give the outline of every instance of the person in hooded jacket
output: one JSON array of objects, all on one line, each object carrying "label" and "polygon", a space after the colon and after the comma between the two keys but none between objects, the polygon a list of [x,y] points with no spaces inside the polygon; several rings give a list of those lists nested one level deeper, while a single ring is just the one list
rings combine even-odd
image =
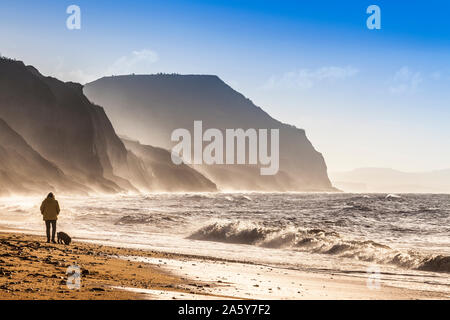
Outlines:
[{"label": "person in hooded jacket", "polygon": [[45,222],[46,227],[47,243],[51,242],[50,241],[50,227],[52,230],[51,235],[52,235],[51,239],[52,243],[56,243],[55,239],[56,231],[56,224],[60,210],[59,204],[55,197],[53,193],[49,193],[46,199],[42,203],[40,209],[42,215]]}]

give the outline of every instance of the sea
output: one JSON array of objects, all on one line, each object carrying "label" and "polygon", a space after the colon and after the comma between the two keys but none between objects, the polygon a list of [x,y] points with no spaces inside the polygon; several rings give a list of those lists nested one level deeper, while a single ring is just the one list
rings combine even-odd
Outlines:
[{"label": "sea", "polygon": [[[450,194],[360,194],[338,193],[279,193],[231,192],[227,193],[155,193],[143,195],[125,195],[81,197],[58,197],[62,210],[58,222],[58,230],[66,232],[77,240],[214,258],[302,271],[365,277],[370,273],[376,272],[390,285],[408,288],[450,292]],[[0,229],[45,235],[45,228],[39,209],[42,198],[28,197],[0,198]]]}]

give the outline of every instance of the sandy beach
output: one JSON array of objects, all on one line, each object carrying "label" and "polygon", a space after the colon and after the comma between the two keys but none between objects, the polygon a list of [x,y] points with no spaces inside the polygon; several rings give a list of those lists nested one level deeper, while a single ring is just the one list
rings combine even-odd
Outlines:
[{"label": "sandy beach", "polygon": [[[449,299],[449,292],[411,290],[390,286],[381,281],[381,285],[376,289],[367,287],[367,277],[299,271],[260,265],[195,256],[182,255],[146,250],[131,249],[74,241],[71,245],[47,244],[42,236],[8,233],[0,233],[0,299],[24,299],[28,300],[39,299],[73,300],[110,299],[126,300],[131,299]],[[70,289],[67,284],[68,277],[67,268],[73,265],[79,266],[81,273],[80,289]]]},{"label": "sandy beach", "polygon": [[[117,289],[112,287],[125,287],[150,289],[189,293],[191,290],[181,288],[189,282],[176,276],[171,275],[157,267],[147,264],[132,262],[118,258],[119,256],[138,255],[144,257],[163,257],[170,258],[170,255],[159,253],[117,248],[74,242],[68,246],[46,243],[43,237],[31,235],[0,233],[0,299],[134,299],[142,299],[146,297],[139,293]],[[81,289],[69,289],[67,285],[67,268],[73,265],[79,266],[81,271]]]}]

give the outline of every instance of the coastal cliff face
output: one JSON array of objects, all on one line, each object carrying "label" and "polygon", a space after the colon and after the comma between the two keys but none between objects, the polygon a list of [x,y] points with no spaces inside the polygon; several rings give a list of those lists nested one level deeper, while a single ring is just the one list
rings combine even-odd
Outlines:
[{"label": "coastal cliff face", "polygon": [[187,190],[194,191],[204,191],[206,190],[215,191],[217,186],[211,181],[195,170],[186,165],[174,165],[171,159],[171,153],[164,149],[141,144],[137,141],[133,141],[128,139],[123,138],[122,140],[127,148],[140,159],[142,159],[145,170],[152,173],[151,189],[156,191],[179,192]]},{"label": "coastal cliff face", "polygon": [[239,165],[196,165],[195,168],[216,183],[220,189],[279,191],[335,191],[328,178],[326,164],[321,154],[315,150],[303,130],[277,121],[242,95],[227,85],[216,76],[190,75],[133,75],[102,78],[84,86],[84,92],[91,101],[104,107],[116,130],[120,133],[139,140],[143,143],[170,149],[176,144],[170,140],[173,129],[184,128],[193,133],[193,122],[199,120],[203,121],[203,129],[216,128],[221,130],[241,128],[245,130],[250,128],[259,129],[280,129],[280,170],[275,176],[261,176],[259,166]]},{"label": "coastal cliff face", "polygon": [[62,189],[79,194],[85,194],[88,192],[84,188],[68,178],[64,174],[57,166],[45,159],[37,152],[27,144],[25,140],[20,135],[7,125],[5,121],[0,118],[0,195],[21,194],[35,194],[44,190],[54,191]]},{"label": "coastal cliff face", "polygon": [[[21,62],[7,59],[0,59],[0,118],[2,119],[0,147],[3,152],[4,163],[12,163],[20,156],[34,160],[30,163],[24,162],[21,168],[17,167],[7,175],[0,177],[3,193],[35,191],[35,188],[17,188],[8,182],[16,171],[15,182],[19,185],[27,180],[27,185],[35,184],[37,186],[41,183],[40,193],[45,193],[50,186],[60,192],[72,192],[77,189],[80,193],[106,193],[152,191],[153,172],[148,171],[144,161],[126,149],[123,143],[117,135],[102,107],[93,104],[84,96],[82,86],[75,83],[64,83],[54,78],[42,76],[36,69]],[[11,149],[5,148],[6,137],[12,138],[15,132],[14,144],[21,145],[22,154],[11,154]]]},{"label": "coastal cliff face", "polygon": [[110,131],[103,121],[101,109],[91,104],[84,96],[80,85],[72,83],[65,83],[53,78],[42,76],[35,68],[26,66],[21,62],[2,60],[0,64],[0,116],[32,146],[41,156],[55,164],[65,173],[77,182],[97,192],[113,193],[128,190],[136,190],[133,186],[119,178],[115,179],[109,153],[114,154],[115,158],[127,159],[127,151],[119,139],[114,144],[114,131]]}]

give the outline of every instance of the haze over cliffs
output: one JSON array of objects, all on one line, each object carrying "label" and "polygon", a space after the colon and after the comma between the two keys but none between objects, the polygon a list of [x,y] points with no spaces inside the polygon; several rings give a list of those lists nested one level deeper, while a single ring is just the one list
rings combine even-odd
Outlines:
[{"label": "haze over cliffs", "polygon": [[123,138],[122,140],[124,143],[127,149],[131,151],[141,159],[145,170],[153,173],[151,183],[152,190],[165,190],[171,192],[177,192],[189,190],[195,192],[209,190],[215,190],[216,188],[214,183],[195,170],[186,165],[176,165],[172,162],[170,152],[164,149],[140,144],[139,142]]},{"label": "haze over cliffs", "polygon": [[27,144],[25,140],[16,132],[6,124],[7,123],[0,118],[0,195],[9,194],[21,194],[38,193],[41,189],[48,190],[62,189],[78,193],[86,192],[81,185],[78,185],[67,177],[64,174],[59,168],[44,158]]},{"label": "haze over cliffs", "polygon": [[[170,181],[159,178],[157,185],[154,178],[158,169],[151,166],[146,159],[142,159],[127,148],[117,135],[102,107],[93,104],[84,96],[81,85],[74,83],[64,83],[54,78],[42,76],[36,69],[21,62],[2,58],[0,64],[0,156],[2,160],[0,167],[0,194],[20,193],[24,194],[35,193],[44,194],[49,191],[54,191],[73,194],[130,192],[147,191],[169,191],[175,188],[181,191],[180,184],[175,175]],[[197,172],[192,183],[198,183],[197,188],[203,191],[212,191],[217,190],[212,182],[206,183],[204,177]],[[186,166],[175,169],[177,173],[182,172],[191,177],[194,170]],[[180,183],[185,187],[184,191],[190,191],[189,185]],[[168,151],[160,150],[158,152],[170,155]]]},{"label": "haze over cliffs", "polygon": [[[165,191],[170,192],[205,191],[228,190],[287,191],[335,191],[328,178],[325,163],[321,154],[317,152],[307,138],[303,130],[279,122],[214,76],[183,76],[175,75],[127,76],[104,78],[85,86],[72,82],[65,83],[54,78],[43,76],[38,70],[19,61],[0,58],[0,196],[14,194],[45,194],[50,191],[71,194],[80,194]],[[169,151],[173,146],[170,137],[173,130],[179,128],[193,129],[194,120],[202,120],[204,128],[230,129],[280,129],[280,171],[274,176],[261,176],[258,165],[174,165]],[[119,138],[115,130],[132,138]]]},{"label": "haze over cliffs", "polygon": [[274,176],[261,176],[259,167],[254,165],[196,165],[195,168],[217,184],[221,189],[277,191],[328,191],[335,190],[328,179],[326,164],[321,154],[315,150],[303,130],[277,121],[242,95],[231,88],[216,76],[198,75],[160,75],[138,75],[107,77],[88,84],[84,87],[84,92],[91,101],[104,107],[114,126],[118,132],[150,145],[170,149],[177,143],[171,142],[171,135],[174,129],[184,128],[192,132],[194,121],[202,120],[204,130],[209,128],[226,129],[280,129],[280,171]]}]

